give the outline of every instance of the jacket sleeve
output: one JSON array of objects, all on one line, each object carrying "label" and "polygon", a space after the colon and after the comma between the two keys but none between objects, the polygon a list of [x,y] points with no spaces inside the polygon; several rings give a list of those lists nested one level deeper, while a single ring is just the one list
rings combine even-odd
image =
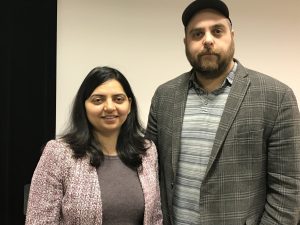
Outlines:
[{"label": "jacket sleeve", "polygon": [[56,141],[49,141],[43,151],[42,155],[34,172],[31,182],[26,217],[26,224],[30,225],[47,224],[59,224],[60,220],[60,216],[61,204],[63,196],[63,192],[62,171],[64,171],[60,162],[63,160],[59,150],[59,146]]},{"label": "jacket sleeve", "polygon": [[146,133],[145,137],[150,140],[151,140],[156,144],[154,145],[158,145],[157,140],[157,132],[158,134],[157,125],[157,118],[158,96],[158,88],[152,98],[149,115],[148,114],[148,119]]},{"label": "jacket sleeve", "polygon": [[296,99],[291,89],[287,89],[287,90],[283,97],[278,110],[278,114],[271,135],[267,144],[268,153],[267,178],[267,195],[265,207],[265,210],[261,219],[261,225],[277,224],[284,225],[297,225],[300,220],[300,117]]}]

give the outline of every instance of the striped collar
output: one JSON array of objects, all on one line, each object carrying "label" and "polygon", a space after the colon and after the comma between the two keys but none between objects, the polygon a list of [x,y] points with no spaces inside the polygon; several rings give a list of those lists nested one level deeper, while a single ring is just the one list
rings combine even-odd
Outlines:
[{"label": "striped collar", "polygon": [[[234,62],[234,65],[232,69],[229,73],[224,81],[220,87],[212,92],[213,93],[217,94],[223,89],[227,86],[231,86],[233,82],[236,70],[237,70],[237,62]],[[192,74],[189,80],[189,89],[194,88],[198,94],[207,94],[207,93],[204,89],[200,87],[196,81],[196,77],[195,79],[196,74],[194,70],[192,70],[191,73]]]}]

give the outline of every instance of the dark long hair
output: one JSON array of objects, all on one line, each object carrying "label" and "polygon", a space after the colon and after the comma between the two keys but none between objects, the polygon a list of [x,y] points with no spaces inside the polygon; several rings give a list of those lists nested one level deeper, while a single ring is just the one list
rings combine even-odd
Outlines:
[{"label": "dark long hair", "polygon": [[89,156],[91,165],[95,167],[99,167],[104,157],[104,156],[100,148],[101,144],[95,138],[93,134],[93,128],[88,119],[86,114],[85,101],[99,85],[109,80],[115,79],[121,84],[128,98],[131,98],[131,110],[126,120],[121,127],[117,142],[117,153],[121,160],[128,166],[135,169],[141,165],[142,161],[142,155],[146,153],[147,147],[145,146],[144,129],[141,125],[138,115],[137,102],[129,83],[123,74],[119,71],[113,68],[107,67],[96,67],[90,71],[82,83],[77,93],[73,103],[69,125],[65,133],[61,138],[69,145],[73,151],[75,158],[81,158],[87,155]]}]

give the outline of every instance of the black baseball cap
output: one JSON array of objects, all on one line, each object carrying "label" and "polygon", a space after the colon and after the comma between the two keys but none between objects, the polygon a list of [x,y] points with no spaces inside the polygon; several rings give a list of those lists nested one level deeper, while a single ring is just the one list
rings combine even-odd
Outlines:
[{"label": "black baseball cap", "polygon": [[187,6],[182,15],[182,21],[184,26],[186,27],[193,16],[200,11],[206,9],[213,9],[219,12],[228,19],[229,19],[230,23],[232,24],[232,23],[229,17],[229,11],[227,6],[223,1],[219,0],[195,0]]}]

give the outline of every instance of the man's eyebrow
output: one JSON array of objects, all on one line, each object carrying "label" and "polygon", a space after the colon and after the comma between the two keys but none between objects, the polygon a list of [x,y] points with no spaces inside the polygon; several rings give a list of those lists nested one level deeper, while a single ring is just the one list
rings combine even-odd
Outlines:
[{"label": "man's eyebrow", "polygon": [[219,23],[220,24],[216,24],[212,26],[210,27],[212,28],[223,28],[227,27],[223,24]]},{"label": "man's eyebrow", "polygon": [[197,28],[193,28],[188,32],[191,33],[197,31],[202,31],[205,29],[201,27],[195,27]]},{"label": "man's eyebrow", "polygon": [[[225,28],[226,26],[224,24],[220,23],[216,24],[215,24],[209,27],[209,29],[221,28]],[[191,33],[195,31],[201,31],[205,29],[204,27],[195,27],[197,28],[193,28],[188,32]]]}]

